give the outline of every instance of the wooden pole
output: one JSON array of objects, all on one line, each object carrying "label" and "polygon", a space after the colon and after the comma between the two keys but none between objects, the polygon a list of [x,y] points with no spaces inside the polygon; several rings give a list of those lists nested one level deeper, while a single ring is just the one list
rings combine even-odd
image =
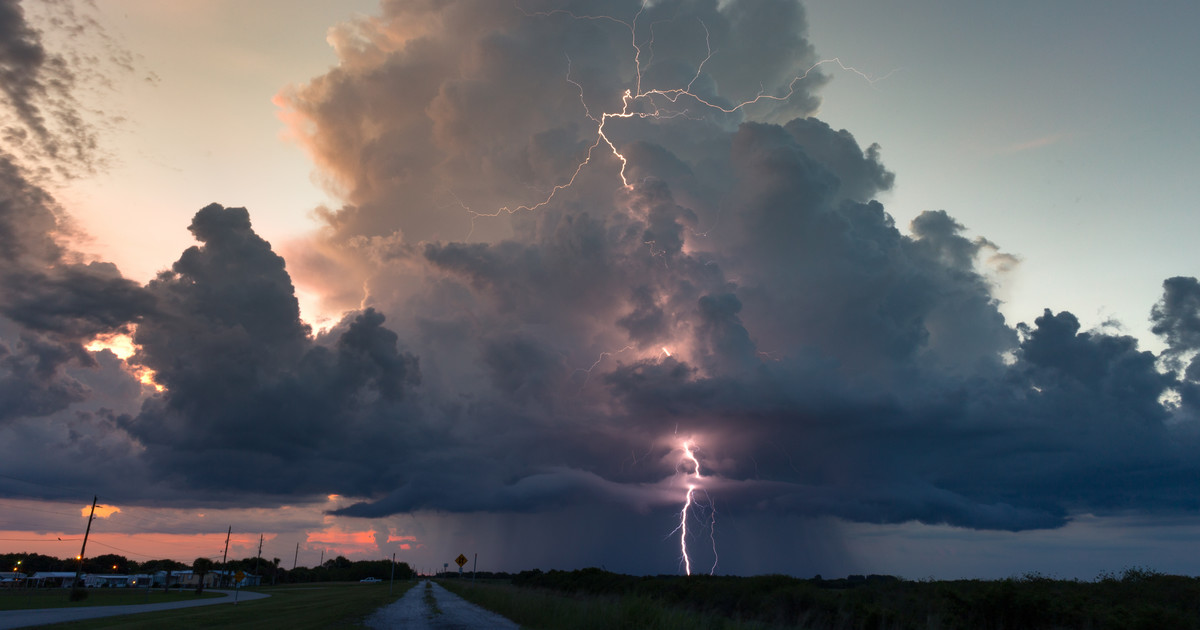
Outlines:
[{"label": "wooden pole", "polygon": [[82,567],[82,562],[86,548],[86,543],[90,532],[90,528],[94,515],[95,508],[99,497],[94,494],[94,498],[91,510],[79,556],[77,559],[77,569],[72,588],[79,588],[79,583]]}]

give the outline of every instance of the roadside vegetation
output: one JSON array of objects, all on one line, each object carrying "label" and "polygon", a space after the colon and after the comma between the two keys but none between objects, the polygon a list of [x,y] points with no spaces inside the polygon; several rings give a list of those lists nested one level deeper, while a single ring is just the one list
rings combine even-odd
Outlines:
[{"label": "roadside vegetation", "polygon": [[675,576],[635,577],[588,569],[576,571],[525,571],[506,581],[486,581],[473,585],[467,580],[442,579],[441,584],[465,598],[533,630],[564,628],[635,628],[728,630],[795,628],[853,630],[913,630],[967,628],[983,630],[1040,629],[1200,629],[1200,579],[1160,574],[1146,569],[1129,569],[1118,575],[1102,575],[1094,581],[1058,580],[1035,574],[1003,580],[909,581],[889,576],[855,576],[832,580],[767,576],[749,577]]},{"label": "roadside vegetation", "polygon": [[8,588],[0,590],[0,610],[16,610],[69,607],[149,604],[183,601],[222,596],[214,593],[195,594],[193,590],[173,590],[167,593],[160,589],[133,588],[115,589],[90,589],[88,598],[72,602],[69,598],[71,589],[55,588]]},{"label": "roadside vegetation", "polygon": [[380,607],[390,604],[415,585],[413,580],[397,581],[390,596],[388,584],[333,583],[312,585],[291,585],[246,589],[272,595],[268,598],[242,602],[235,605],[217,605],[72,622],[44,627],[66,630],[108,628],[138,630],[230,628],[237,629],[287,628],[291,630],[320,629],[345,629],[364,628],[365,619]]}]

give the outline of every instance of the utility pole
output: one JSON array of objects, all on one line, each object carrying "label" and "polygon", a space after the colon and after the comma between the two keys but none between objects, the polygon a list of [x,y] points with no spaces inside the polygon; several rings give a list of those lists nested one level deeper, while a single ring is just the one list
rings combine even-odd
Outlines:
[{"label": "utility pole", "polygon": [[77,569],[72,587],[74,589],[79,588],[79,582],[81,574],[83,557],[85,552],[87,539],[90,533],[90,528],[94,515],[95,508],[99,497],[95,494],[91,510],[79,556],[77,560]]},{"label": "utility pole", "polygon": [[[261,557],[261,553],[263,541],[263,534],[260,533],[260,542],[258,547],[258,551],[256,557],[255,570],[255,574],[257,577],[259,566],[259,561]],[[261,584],[261,577],[260,582]]]},{"label": "utility pole", "polygon": [[298,555],[299,543],[296,544],[296,549],[294,557],[293,567],[293,571],[295,571],[297,563],[298,557]]},{"label": "utility pole", "polygon": [[474,556],[473,570],[472,577],[472,583],[476,582],[475,581],[477,566],[478,553],[475,553]]},{"label": "utility pole", "polygon": [[395,553],[393,553],[392,558],[391,570],[391,574],[389,586],[389,597],[392,593],[392,591],[394,584],[395,562]]},{"label": "utility pole", "polygon": [[325,551],[326,550],[322,549],[321,554],[321,558],[319,566],[323,566],[323,560]]},{"label": "utility pole", "polygon": [[228,548],[231,532],[231,524],[227,532],[227,537],[225,543],[225,547],[223,555],[222,566],[222,570],[221,583],[224,584],[225,579],[227,571],[227,556]]}]

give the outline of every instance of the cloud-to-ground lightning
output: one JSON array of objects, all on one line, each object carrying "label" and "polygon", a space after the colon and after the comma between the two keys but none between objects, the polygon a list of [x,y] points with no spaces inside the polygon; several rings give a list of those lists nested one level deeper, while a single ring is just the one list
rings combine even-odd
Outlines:
[{"label": "cloud-to-ground lightning", "polygon": [[[702,76],[706,65],[716,53],[712,47],[710,31],[705,23],[697,18],[698,27],[704,31],[705,50],[686,85],[679,87],[643,86],[644,66],[653,60],[656,22],[650,24],[648,37],[639,38],[639,22],[650,3],[644,1],[630,21],[607,15],[585,15],[562,9],[534,12],[518,8],[527,17],[547,18],[561,14],[575,20],[601,21],[619,25],[629,31],[629,45],[632,49],[633,85],[622,90],[620,110],[596,111],[586,100],[584,86],[572,76],[572,64],[569,55],[565,60],[565,80],[577,90],[583,116],[595,124],[595,135],[581,161],[574,166],[569,178],[554,185],[540,200],[513,206],[505,206],[488,213],[473,210],[455,196],[455,201],[472,217],[467,239],[474,231],[476,219],[541,209],[553,202],[559,192],[571,188],[603,144],[620,164],[618,174],[622,187],[633,188],[627,176],[628,160],[609,136],[607,127],[610,121],[621,119],[667,119],[696,117],[687,106],[716,113],[731,114],[765,101],[787,102],[796,94],[799,85],[822,66],[833,65],[862,78],[872,85],[888,76],[874,78],[834,57],[820,60],[798,73],[776,94],[769,94],[764,87],[752,98],[727,106],[715,102],[694,91],[693,87]],[[679,514],[679,524],[673,532],[679,532],[681,560],[686,574],[691,575],[692,559],[688,549],[688,521],[695,510],[707,510],[714,560],[710,574],[716,570],[715,510],[706,489],[693,441],[689,439],[681,444],[682,456],[676,472],[686,469],[686,493]],[[606,358],[631,350],[631,345],[612,352],[603,352],[589,368],[576,370],[585,372],[584,385],[595,368]],[[665,346],[660,346],[662,357],[671,358],[673,353]],[[698,501],[698,491],[704,495],[706,503]],[[650,240],[651,253],[654,254],[654,242]]]},{"label": "cloud-to-ground lightning", "polygon": [[[541,12],[530,12],[519,8],[526,16],[544,18],[561,14],[576,20],[604,21],[622,26],[629,31],[635,83],[621,94],[621,110],[594,112],[585,98],[584,86],[572,77],[570,56],[566,58],[566,81],[577,89],[584,116],[595,124],[595,136],[585,155],[565,182],[557,184],[539,201],[516,206],[506,206],[489,213],[477,212],[458,202],[471,216],[471,234],[474,230],[476,218],[500,216],[503,212],[512,215],[518,211],[535,211],[551,203],[560,191],[571,188],[584,169],[590,164],[597,148],[604,144],[620,164],[618,173],[622,186],[628,189],[633,187],[626,175],[628,161],[609,136],[606,128],[611,119],[647,119],[692,118],[685,105],[691,104],[698,109],[730,114],[764,101],[787,102],[796,92],[798,85],[823,65],[835,64],[843,70],[856,74],[872,85],[883,78],[874,78],[834,57],[818,61],[793,77],[782,95],[768,94],[764,89],[752,98],[730,106],[722,106],[693,91],[693,87],[702,75],[705,66],[715,54],[711,44],[711,34],[706,24],[697,18],[698,25],[704,31],[705,53],[696,65],[695,71],[685,87],[643,87],[643,53],[647,51],[651,61],[654,53],[655,22],[650,25],[648,41],[639,42],[638,23],[649,3],[643,1],[631,22],[607,15],[584,15],[561,9]],[[679,465],[692,469],[687,478],[685,501],[680,511],[679,533],[681,558],[686,574],[691,575],[691,558],[688,551],[688,518],[697,506],[697,489],[706,496],[714,561],[710,573],[715,572],[717,561],[715,533],[715,511],[703,485],[703,478],[691,439],[682,443],[683,458]],[[627,346],[613,353],[605,352],[586,371],[585,384],[593,369],[606,357],[624,352],[632,348]],[[672,358],[672,352],[665,346],[661,346],[662,356]],[[650,241],[652,255],[654,243]]]},{"label": "cloud-to-ground lightning", "polygon": [[715,534],[715,512],[711,499],[702,485],[704,477],[701,472],[700,465],[691,440],[684,440],[681,449],[683,454],[680,463],[682,467],[690,467],[691,472],[684,474],[687,478],[685,500],[680,512],[680,523],[674,531],[679,532],[681,560],[686,574],[691,576],[691,559],[688,549],[688,520],[693,508],[697,507],[696,494],[697,490],[704,493],[707,498],[707,508],[709,512],[709,531],[713,550],[714,560],[709,572],[711,576],[715,571],[719,560],[717,553]]}]

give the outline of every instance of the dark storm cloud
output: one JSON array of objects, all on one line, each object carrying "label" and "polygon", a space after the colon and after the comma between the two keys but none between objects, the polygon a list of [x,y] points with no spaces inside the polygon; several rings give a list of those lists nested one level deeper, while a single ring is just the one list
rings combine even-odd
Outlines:
[{"label": "dark storm cloud", "polygon": [[330,336],[329,345],[317,345],[299,317],[299,309],[283,260],[252,230],[247,210],[213,204],[198,211],[189,229],[202,244],[186,250],[170,271],[162,272],[146,289],[157,298],[158,310],[139,324],[134,339],[141,349],[136,359],[153,370],[166,391],[147,400],[138,416],[123,422],[128,432],[146,446],[150,468],[199,493],[228,491],[233,484],[244,484],[246,491],[283,495],[370,490],[394,476],[361,464],[385,453],[403,436],[402,425],[413,411],[404,405],[405,392],[420,381],[417,359],[399,350],[396,335],[383,327],[384,317],[371,309],[347,317]]},{"label": "dark storm cloud", "polygon": [[[663,114],[608,120],[604,132],[625,157],[626,189],[617,178],[618,164],[600,142],[586,167],[574,173],[598,137],[589,113],[622,111],[621,91],[691,87],[707,101],[727,108],[759,93],[780,94],[817,59],[803,36],[803,13],[795,3],[659,2],[639,17],[640,76],[629,39],[635,4],[570,5],[387,4],[383,16],[338,31],[342,67],[282,95],[304,143],[352,203],[332,213],[323,269],[352,270],[368,286],[368,302],[405,317],[389,320],[420,356],[427,379],[417,391],[438,446],[395,465],[405,483],[377,501],[345,509],[346,514],[375,515],[421,509],[516,510],[621,496],[604,485],[619,484],[656,506],[676,499],[661,483],[674,473],[680,440],[692,434],[727,506],[886,523],[909,520],[1011,530],[1059,526],[1078,511],[1191,509],[1179,481],[1195,471],[1178,446],[1187,436],[1163,397],[1180,385],[1130,338],[1080,330],[1072,314],[1048,312],[1028,326],[1005,323],[982,267],[997,256],[1015,260],[941,210],[922,213],[902,232],[875,197],[894,183],[876,144],[863,149],[852,134],[809,117],[822,76],[799,82],[800,93],[788,103],[722,113],[690,100],[637,99],[628,111]],[[414,245],[389,259],[370,241],[384,236]],[[533,211],[519,209],[539,202],[574,175],[573,183]],[[1163,331],[1174,327],[1168,298],[1160,308]],[[581,471],[606,483],[581,483]]]},{"label": "dark storm cloud", "polygon": [[1193,413],[1200,411],[1200,325],[1200,281],[1191,277],[1174,277],[1163,281],[1164,295],[1151,311],[1154,333],[1160,335],[1168,345],[1163,357],[1166,366],[1176,372],[1183,372],[1177,390],[1185,407]]},{"label": "dark storm cloud", "polygon": [[44,416],[86,399],[91,390],[65,370],[70,365],[97,367],[94,358],[83,347],[98,335],[124,331],[142,315],[153,308],[153,299],[138,284],[123,278],[112,264],[80,261],[80,256],[59,243],[57,237],[62,231],[61,210],[46,191],[26,180],[19,168],[9,159],[0,155],[0,357],[0,421],[26,416]]},{"label": "dark storm cloud", "polygon": [[[1162,299],[1152,310],[1151,317],[1154,333],[1163,337],[1168,345],[1166,357],[1172,367],[1176,369],[1183,367],[1188,355],[1200,349],[1200,284],[1195,277],[1174,277],[1163,281],[1164,295]],[[1191,380],[1200,380],[1200,366],[1194,360],[1186,365],[1186,375]]]},{"label": "dark storm cloud", "polygon": [[[1006,531],[1061,526],[1077,513],[1194,511],[1193,381],[1186,365],[1197,347],[1196,280],[1173,278],[1152,317],[1168,344],[1169,374],[1133,338],[1083,330],[1072,313],[1047,311],[1027,325],[1005,322],[982,267],[999,249],[939,209],[899,227],[876,197],[894,185],[879,148],[811,117],[821,76],[792,83],[818,60],[804,37],[804,14],[795,2],[660,2],[645,9],[631,1],[569,5],[480,2],[385,3],[382,15],[339,27],[331,37],[343,62],[336,69],[281,94],[284,114],[345,206],[318,212],[328,225],[286,261],[252,230],[248,210],[211,205],[198,211],[189,229],[199,242],[145,288],[128,287],[106,266],[62,264],[51,278],[22,261],[6,322],[38,338],[71,340],[136,322],[137,357],[165,388],[132,413],[92,414],[134,441],[146,474],[194,501],[281,503],[336,493],[367,499],[337,512],[366,518],[416,511],[554,513],[672,516],[683,493],[682,441],[692,439],[710,495],[725,512],[759,519],[829,516],[873,523],[918,521]],[[335,328],[314,337],[299,315],[292,274],[353,308]],[[0,229],[18,248],[12,260],[59,261],[44,213]],[[686,88],[721,107],[796,87],[795,97],[726,113],[690,97],[641,96],[623,110],[622,93],[638,86],[631,35],[640,48],[642,90]],[[2,357],[14,379],[38,376],[38,362]],[[87,394],[63,381],[44,398],[75,401]],[[624,162],[596,134],[600,111],[636,114],[606,119],[605,132]],[[39,200],[39,191],[12,185],[14,199]],[[30,408],[53,408],[31,395]]]},{"label": "dark storm cloud", "polygon": [[[64,458],[77,462],[91,460],[95,453],[131,455],[127,439],[113,438],[125,447],[87,449],[86,442],[115,429],[101,406],[121,408],[137,398],[141,389],[112,354],[94,355],[83,348],[98,335],[124,332],[143,315],[153,309],[153,299],[137,284],[123,278],[112,264],[88,260],[63,242],[73,233],[68,215],[39,183],[48,175],[67,176],[94,169],[100,159],[93,127],[82,118],[75,96],[76,68],[64,57],[45,50],[40,32],[31,26],[20,3],[6,0],[0,3],[0,120],[5,147],[0,152],[0,427],[4,432],[6,470],[20,470],[26,457],[42,462],[55,458],[49,452],[74,453]],[[80,17],[68,9],[58,24],[79,22]],[[93,64],[91,76],[104,74]]]}]

